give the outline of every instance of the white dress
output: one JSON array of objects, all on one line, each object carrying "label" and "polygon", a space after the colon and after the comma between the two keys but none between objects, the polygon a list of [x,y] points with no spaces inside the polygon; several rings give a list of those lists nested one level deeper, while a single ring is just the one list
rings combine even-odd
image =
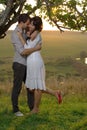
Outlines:
[{"label": "white dress", "polygon": [[[45,69],[43,60],[41,56],[40,51],[35,51],[37,52],[34,52],[28,56],[27,57],[27,72],[26,81],[25,83],[26,87],[30,89],[30,90],[35,89],[46,90],[45,83]],[[24,47],[26,48],[30,48],[35,47],[35,45],[39,44],[42,40],[41,37],[40,32],[33,41],[29,40],[27,42]]]}]

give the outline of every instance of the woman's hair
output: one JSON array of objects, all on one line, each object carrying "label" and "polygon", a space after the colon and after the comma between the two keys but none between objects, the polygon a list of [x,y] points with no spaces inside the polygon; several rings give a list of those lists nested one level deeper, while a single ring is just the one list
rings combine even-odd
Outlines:
[{"label": "woman's hair", "polygon": [[42,29],[42,24],[43,26],[42,19],[38,16],[34,16],[36,17],[31,18],[31,22],[33,22],[34,27],[35,25],[35,30],[41,31]]}]

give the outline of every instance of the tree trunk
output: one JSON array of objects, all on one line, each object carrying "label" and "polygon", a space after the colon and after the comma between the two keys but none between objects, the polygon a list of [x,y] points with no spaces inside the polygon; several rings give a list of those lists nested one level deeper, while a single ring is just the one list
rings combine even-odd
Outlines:
[{"label": "tree trunk", "polygon": [[6,32],[9,28],[10,26],[16,22],[17,22],[18,16],[20,15],[20,11],[21,12],[25,2],[27,1],[25,0],[7,0],[6,7],[6,8],[0,15],[0,38],[4,38],[6,36]]}]

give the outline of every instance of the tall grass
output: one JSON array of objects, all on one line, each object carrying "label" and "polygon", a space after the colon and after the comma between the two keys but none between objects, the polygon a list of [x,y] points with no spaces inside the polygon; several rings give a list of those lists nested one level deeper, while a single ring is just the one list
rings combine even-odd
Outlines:
[{"label": "tall grass", "polygon": [[[49,95],[44,94],[43,96],[42,94],[42,98],[40,106],[40,111],[38,115],[29,115],[29,110],[27,105],[26,90],[24,86],[23,87],[20,96],[19,100],[19,104],[20,110],[24,113],[24,117],[16,117],[12,114],[11,97],[11,92],[12,84],[8,82],[4,84],[0,84],[0,121],[1,125],[0,126],[0,130],[26,130],[40,130],[38,129],[45,130],[68,130],[66,129],[73,130],[86,130],[87,128],[87,105],[87,96],[86,98],[87,93],[86,91],[87,89],[86,82],[83,82],[83,79],[80,85],[79,82],[74,80],[75,79],[70,79],[62,83],[60,81],[60,85],[58,82],[54,77],[49,77],[51,78],[47,81],[47,85],[51,87],[53,88],[51,89],[61,89],[65,95],[63,97],[63,103],[60,105],[57,104],[57,100],[53,97]],[[81,86],[84,85],[84,88]]]}]

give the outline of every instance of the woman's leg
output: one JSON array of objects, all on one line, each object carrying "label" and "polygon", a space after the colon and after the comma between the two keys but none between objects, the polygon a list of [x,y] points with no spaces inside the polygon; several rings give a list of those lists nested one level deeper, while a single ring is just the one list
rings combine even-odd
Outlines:
[{"label": "woman's leg", "polygon": [[45,93],[55,96],[57,98],[59,105],[62,101],[62,99],[61,92],[57,90],[53,90],[48,88],[45,90],[36,90],[35,88],[34,93],[34,107],[31,112],[31,114],[36,113],[38,113],[39,109],[39,107],[41,99],[42,92]]},{"label": "woman's leg", "polygon": [[42,90],[43,93],[45,93],[55,96],[55,91],[51,89],[47,88],[45,89],[47,90]]},{"label": "woman's leg", "polygon": [[57,90],[53,90],[48,88],[46,88],[46,90],[41,91],[44,93],[45,93],[55,96],[57,99],[59,104],[62,103],[62,98],[61,91]]},{"label": "woman's leg", "polygon": [[34,93],[34,107],[32,111],[30,112],[33,113],[38,113],[39,109],[39,107],[41,99],[42,91],[40,90],[36,90],[35,88]]}]

